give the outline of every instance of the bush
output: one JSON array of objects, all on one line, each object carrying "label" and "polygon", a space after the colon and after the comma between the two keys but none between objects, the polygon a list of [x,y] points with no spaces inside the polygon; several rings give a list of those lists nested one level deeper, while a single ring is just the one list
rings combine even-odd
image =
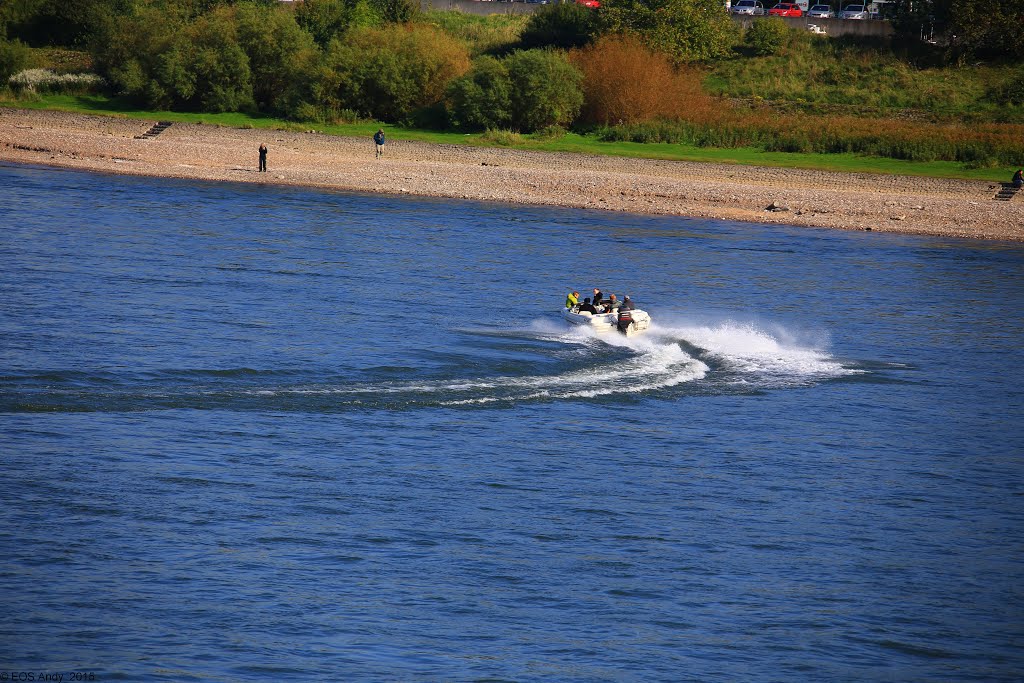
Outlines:
[{"label": "bush", "polygon": [[98,91],[105,85],[105,81],[98,75],[89,73],[71,74],[59,74],[47,69],[30,69],[18,73],[10,78],[8,82],[13,89],[21,93],[50,93],[73,94],[86,94]]},{"label": "bush", "polygon": [[698,61],[704,61],[727,56],[736,42],[738,29],[725,10],[721,0],[603,0],[601,8],[601,15],[606,26],[611,32],[635,33],[648,45],[669,55],[676,64]]},{"label": "bush", "polygon": [[300,28],[290,12],[282,12],[273,7],[242,5],[238,8],[237,20],[239,44],[247,55],[253,83],[253,97],[259,109],[286,116],[296,116],[301,104],[312,101],[312,77],[321,54],[311,36]]},{"label": "bush", "polygon": [[377,119],[387,121],[405,121],[418,109],[433,106],[441,102],[451,81],[467,73],[470,63],[465,46],[430,26],[412,24],[404,26],[393,25],[380,29],[360,29],[350,32],[345,43],[335,41],[331,43],[319,84],[320,99],[335,109],[350,108]]},{"label": "bush", "polygon": [[251,72],[248,57],[239,44],[233,8],[223,8],[202,16],[176,37],[170,50],[162,56],[155,73],[157,85],[165,91],[175,107],[196,111],[216,112],[239,111],[252,108],[254,104]]},{"label": "bush", "polygon": [[142,7],[137,14],[125,15],[111,27],[110,40],[102,42],[94,55],[97,70],[109,81],[116,91],[150,108],[217,112],[245,110],[253,107],[252,80],[248,57],[239,44],[234,8],[221,7],[188,23],[154,7]]},{"label": "bush", "polygon": [[419,15],[417,21],[432,25],[467,44],[471,55],[475,57],[487,53],[493,54],[506,53],[517,44],[524,27],[532,17],[528,15],[508,14],[497,14],[480,16],[445,10],[430,10]]},{"label": "bush", "polygon": [[510,103],[513,126],[522,131],[527,132],[555,125],[566,126],[576,118],[583,104],[582,73],[570,64],[564,54],[550,49],[536,49],[515,52],[505,60],[511,84]]},{"label": "bush", "polygon": [[624,123],[629,124],[660,118],[675,118],[685,111],[709,107],[709,98],[701,91],[700,78],[688,72],[676,72],[666,54],[652,51],[633,35],[603,36],[596,44],[571,52],[570,60],[584,75],[583,87],[585,99],[583,118],[588,122],[602,124]]},{"label": "bush", "polygon": [[779,54],[786,44],[790,31],[784,21],[778,17],[772,17],[754,21],[744,36],[744,41],[753,51],[757,56],[767,56]]},{"label": "bush", "polygon": [[13,75],[33,65],[34,61],[30,49],[18,40],[0,40],[0,82],[5,82]]},{"label": "bush", "polygon": [[487,142],[503,146],[513,146],[520,143],[522,139],[519,133],[509,130],[502,130],[490,129],[481,134],[481,140]]},{"label": "bush", "polygon": [[449,120],[455,127],[473,129],[492,129],[507,128],[511,123],[511,82],[508,71],[504,64],[494,57],[484,56],[475,60],[469,73],[451,83],[448,92],[448,104]]},{"label": "bush", "polygon": [[296,4],[295,18],[298,25],[308,32],[319,45],[326,48],[332,40],[340,36],[351,28],[356,28],[382,25],[383,21],[368,0],[307,0]]},{"label": "bush", "polygon": [[1024,106],[1024,74],[1008,81],[1000,87],[996,88],[992,95],[992,99],[1002,106]]},{"label": "bush", "polygon": [[548,5],[531,16],[520,38],[520,45],[525,49],[544,47],[553,47],[565,49],[581,47],[590,43],[598,30],[597,15],[592,9],[573,2]]}]

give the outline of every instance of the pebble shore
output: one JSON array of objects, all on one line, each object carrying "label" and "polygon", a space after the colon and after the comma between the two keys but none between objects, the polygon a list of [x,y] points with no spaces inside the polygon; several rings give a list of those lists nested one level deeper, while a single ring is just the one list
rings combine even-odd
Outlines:
[{"label": "pebble shore", "polygon": [[[373,140],[259,129],[238,129],[177,122],[153,138],[140,138],[156,121],[66,113],[0,108],[0,161],[134,175],[320,187],[365,192],[401,194],[597,209],[644,214],[678,215],[785,225],[984,239],[1024,241],[1024,191],[1008,202],[993,200],[1000,183],[990,182],[638,159],[422,143],[388,139],[384,159],[375,160]],[[268,173],[257,173],[257,149],[261,142],[269,145]]]}]

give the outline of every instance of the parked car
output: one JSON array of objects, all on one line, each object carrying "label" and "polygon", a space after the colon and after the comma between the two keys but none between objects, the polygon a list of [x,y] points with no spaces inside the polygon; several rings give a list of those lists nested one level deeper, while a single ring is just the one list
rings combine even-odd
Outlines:
[{"label": "parked car", "polygon": [[601,6],[599,0],[575,0],[577,4],[580,4],[587,7],[592,8],[597,8]]},{"label": "parked car", "polygon": [[865,20],[869,18],[868,12],[864,4],[850,4],[843,8],[839,15],[839,18],[844,19],[861,19]]},{"label": "parked car", "polygon": [[808,10],[807,15],[808,18],[834,18],[835,14],[829,5],[817,4],[819,5],[814,5]]},{"label": "parked car", "polygon": [[799,17],[803,16],[803,12],[800,7],[800,6],[794,3],[779,3],[768,11],[768,16],[795,17]]},{"label": "parked car", "polygon": [[742,15],[761,16],[766,13],[763,4],[758,0],[737,0],[737,2],[733,3],[730,9],[731,14]]}]

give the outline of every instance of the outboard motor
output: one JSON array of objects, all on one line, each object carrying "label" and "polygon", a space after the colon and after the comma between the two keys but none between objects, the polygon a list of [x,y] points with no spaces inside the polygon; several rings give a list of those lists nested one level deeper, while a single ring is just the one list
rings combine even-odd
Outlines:
[{"label": "outboard motor", "polygon": [[628,335],[628,330],[633,321],[631,311],[620,308],[618,312],[617,330],[624,335]]}]

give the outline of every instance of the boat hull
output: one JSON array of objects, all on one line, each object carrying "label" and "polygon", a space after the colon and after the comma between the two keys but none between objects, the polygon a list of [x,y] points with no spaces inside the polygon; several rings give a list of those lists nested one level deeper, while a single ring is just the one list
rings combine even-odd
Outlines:
[{"label": "boat hull", "polygon": [[[608,313],[590,314],[586,312],[580,313],[573,309],[562,309],[562,316],[566,321],[575,326],[588,327],[594,331],[599,333],[620,332],[618,328],[618,318],[616,313]],[[650,326],[651,319],[648,313],[639,309],[635,309],[631,312],[633,320],[625,332],[626,336],[631,336],[645,332]]]}]

